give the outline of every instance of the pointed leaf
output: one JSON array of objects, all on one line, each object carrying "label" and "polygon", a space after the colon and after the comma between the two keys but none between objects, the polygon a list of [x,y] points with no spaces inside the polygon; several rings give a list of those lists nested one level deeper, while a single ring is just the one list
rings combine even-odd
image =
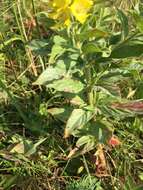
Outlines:
[{"label": "pointed leaf", "polygon": [[45,85],[49,83],[47,82],[50,82],[54,80],[60,79],[65,73],[65,71],[59,68],[56,68],[50,67],[46,69],[39,77],[33,84],[34,85]]},{"label": "pointed leaf", "polygon": [[27,46],[29,48],[35,53],[39,55],[46,55],[49,50],[48,51],[48,46],[49,42],[46,40],[40,40],[34,39],[36,40],[32,40]]},{"label": "pointed leaf", "polygon": [[53,88],[58,91],[60,91],[72,93],[78,93],[84,89],[84,84],[77,80],[72,79],[68,78],[63,78],[63,79],[55,81],[52,83],[46,86],[52,88]]},{"label": "pointed leaf", "polygon": [[102,52],[102,51],[98,46],[93,43],[88,43],[84,45],[83,44],[82,51],[86,54],[90,54],[95,53]]},{"label": "pointed leaf", "polygon": [[79,131],[79,128],[85,125],[93,116],[93,112],[84,110],[82,109],[74,109],[68,121],[67,120],[66,130],[65,128],[65,133],[64,137],[66,138],[70,135],[75,133],[78,129]]},{"label": "pointed leaf", "polygon": [[137,57],[141,56],[143,53],[143,44],[132,44],[130,45],[126,45],[115,48],[111,53],[110,58],[120,59],[121,58]]},{"label": "pointed leaf", "polygon": [[92,136],[87,136],[89,135],[85,136],[84,136],[79,139],[76,144],[76,147],[72,150],[70,152],[67,158],[70,159],[68,158],[72,158],[78,156],[82,154],[86,154],[85,153],[90,151],[94,149],[96,145],[96,141],[94,137]]},{"label": "pointed leaf", "polygon": [[133,12],[133,14],[132,14],[135,21],[135,23],[140,32],[143,33],[143,16],[138,14],[139,13]]},{"label": "pointed leaf", "polygon": [[78,38],[81,40],[87,40],[87,39],[95,37],[96,38],[103,38],[108,36],[108,33],[104,31],[100,30],[96,28],[92,28],[94,29],[91,29],[87,31],[80,33],[82,34],[77,35],[77,39]]},{"label": "pointed leaf", "polygon": [[109,122],[105,121],[91,121],[80,130],[78,135],[81,136],[85,135],[89,135],[94,137],[98,143],[102,143],[105,144],[111,137],[113,132],[113,128],[111,124]]},{"label": "pointed leaf", "polygon": [[65,107],[61,108],[52,108],[48,109],[48,113],[49,113],[54,117],[62,121],[62,122],[66,122],[68,119],[73,109],[70,107]]},{"label": "pointed leaf", "polygon": [[42,138],[44,139],[40,139],[37,143],[33,144],[32,143],[29,149],[25,154],[25,156],[29,156],[33,154],[37,151],[37,147],[44,142],[47,138]]},{"label": "pointed leaf", "polygon": [[128,35],[129,31],[128,19],[124,12],[122,10],[118,9],[118,15],[122,25],[122,28],[124,37],[125,39]]}]

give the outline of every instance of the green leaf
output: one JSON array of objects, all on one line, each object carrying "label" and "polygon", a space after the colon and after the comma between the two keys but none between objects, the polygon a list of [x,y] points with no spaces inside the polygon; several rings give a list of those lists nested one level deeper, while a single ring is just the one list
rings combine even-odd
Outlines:
[{"label": "green leaf", "polygon": [[126,45],[118,47],[114,49],[113,50],[111,53],[110,58],[118,59],[122,58],[137,57],[141,56],[143,53],[143,45],[141,44],[134,44],[130,45]]},{"label": "green leaf", "polygon": [[11,176],[13,175],[7,175],[4,179],[0,184],[5,190],[9,190],[15,185],[18,178],[18,176],[16,175]]},{"label": "green leaf", "polygon": [[88,143],[91,143],[92,141],[96,141],[94,137],[93,139],[93,136],[89,135],[84,136],[80,137],[76,143],[76,145],[78,148],[83,146],[84,145]]},{"label": "green leaf", "polygon": [[86,54],[90,54],[99,52],[103,52],[102,51],[98,46],[93,43],[88,43],[84,45],[83,44],[82,51]]},{"label": "green leaf", "polygon": [[77,132],[79,129],[80,128],[84,126],[93,116],[94,113],[90,111],[88,111],[81,109],[74,109],[73,112],[72,112],[70,117],[67,122],[65,132],[65,137],[67,137],[72,134],[76,134],[74,133]]},{"label": "green leaf", "polygon": [[65,48],[67,41],[62,37],[57,35],[55,36],[54,36],[53,40],[54,44],[51,51],[49,61],[49,63],[54,63],[56,59],[64,53],[67,49]]},{"label": "green leaf", "polygon": [[42,138],[44,139],[40,139],[37,143],[34,144],[30,141],[23,139],[22,140],[20,143],[18,143],[11,148],[10,151],[12,153],[24,154],[25,156],[29,156],[35,153],[36,153],[37,149],[38,146],[44,142],[47,138]]},{"label": "green leaf", "polygon": [[84,154],[94,149],[96,146],[97,141],[96,141],[95,137],[88,135],[84,136],[83,136],[79,138],[76,144],[76,146],[78,149],[78,150],[74,152],[76,153],[71,156],[74,157],[72,156],[76,157],[74,156],[80,156],[78,155]]},{"label": "green leaf", "polygon": [[[25,156],[30,156],[35,153],[36,153],[37,149],[38,146],[44,142],[47,138],[44,138],[40,139],[37,143],[33,144],[31,144],[33,143],[29,144],[28,149],[25,153]],[[25,146],[26,146],[26,142],[25,144],[26,141],[24,141]],[[25,148],[26,148],[27,147],[25,147]]]},{"label": "green leaf", "polygon": [[[22,41],[23,42],[22,38],[18,36],[15,36],[7,40],[6,40],[1,43],[0,43],[0,49],[2,51],[5,48],[12,44],[13,42],[15,42],[15,41]],[[1,41],[0,42],[1,42]],[[1,53],[1,52],[0,53]]]},{"label": "green leaf", "polygon": [[47,86],[47,87],[52,88],[53,88],[58,91],[60,91],[72,93],[78,93],[84,89],[84,84],[77,80],[72,79],[68,78],[63,78],[63,79],[55,81],[52,83],[48,85]]},{"label": "green leaf", "polygon": [[20,37],[22,36],[15,36],[5,41],[4,42],[5,47],[6,46],[11,44],[12,43],[16,41],[22,41],[23,42],[22,38]]},{"label": "green leaf", "polygon": [[38,78],[33,84],[34,85],[46,85],[50,82],[54,80],[56,80],[62,78],[62,75],[63,77],[65,73],[64,69],[58,68],[59,67],[52,68],[54,67],[50,67],[46,69]]},{"label": "green leaf", "polygon": [[108,33],[104,31],[100,30],[96,28],[92,28],[94,29],[91,29],[82,33],[78,35],[77,36],[78,39],[84,41],[90,38],[94,38],[92,37],[97,38],[103,38],[108,36]]},{"label": "green leaf", "polygon": [[[77,95],[72,98],[71,96],[70,102],[71,104],[76,105],[81,105],[79,106],[84,105],[86,105],[85,101],[79,96]],[[68,97],[70,97],[69,95]]]},{"label": "green leaf", "polygon": [[53,40],[56,45],[61,45],[66,43],[67,42],[63,37],[56,35],[55,35]]},{"label": "green leaf", "polygon": [[139,175],[140,180],[143,181],[143,173],[142,171]]},{"label": "green leaf", "polygon": [[111,35],[111,36],[109,40],[109,44],[111,45],[115,45],[121,41],[121,35],[122,34],[118,33],[114,35]]},{"label": "green leaf", "polygon": [[128,36],[129,30],[128,19],[124,12],[122,10],[118,9],[117,12],[118,10],[118,15],[122,25],[123,35],[124,39]]},{"label": "green leaf", "polygon": [[112,124],[111,124],[107,121],[91,121],[93,122],[89,122],[86,126],[85,124],[85,127],[81,128],[78,135],[81,136],[87,135],[89,136],[93,136],[96,140],[98,143],[102,143],[104,144],[108,141],[111,136],[113,132],[113,129]]},{"label": "green leaf", "polygon": [[37,16],[36,14],[39,23],[44,24],[44,28],[49,29],[49,28],[54,26],[56,24],[55,21],[56,20],[54,20],[50,18],[49,19],[49,14],[48,13],[43,11],[44,12],[37,13]]},{"label": "green leaf", "polygon": [[136,13],[137,12],[132,12],[134,13],[132,14],[135,21],[135,23],[140,32],[143,33],[143,16]]},{"label": "green leaf", "polygon": [[0,61],[4,61],[5,60],[5,56],[4,53],[0,53]]},{"label": "green leaf", "polygon": [[53,63],[54,61],[66,51],[67,50],[60,45],[56,44],[52,47],[52,50],[50,54],[50,56],[49,63]]},{"label": "green leaf", "polygon": [[133,189],[134,190],[143,190],[143,186],[140,186]]},{"label": "green leaf", "polygon": [[70,116],[72,111],[74,110],[70,107],[64,106],[66,107],[60,108],[52,108],[48,109],[48,113],[49,113],[54,117],[57,119],[61,120],[62,122],[66,122]]},{"label": "green leaf", "polygon": [[86,154],[85,153],[90,151],[94,149],[96,146],[96,139],[92,136],[88,135],[84,135],[86,136],[81,136],[83,137],[79,138],[76,144],[76,147],[72,150],[70,152],[68,156],[68,158],[72,159],[70,158],[76,157],[82,154]]},{"label": "green leaf", "polygon": [[39,55],[46,55],[47,53],[48,52],[49,52],[48,48],[49,42],[46,40],[42,40],[34,39],[36,40],[32,40],[27,46],[29,48],[35,53]]}]

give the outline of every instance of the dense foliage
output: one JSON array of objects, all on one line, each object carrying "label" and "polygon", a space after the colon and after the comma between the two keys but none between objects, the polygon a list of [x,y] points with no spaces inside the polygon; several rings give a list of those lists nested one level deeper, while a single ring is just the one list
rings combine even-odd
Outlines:
[{"label": "dense foliage", "polygon": [[143,78],[142,74],[143,66],[143,3],[139,0],[119,0],[115,1],[89,0],[43,0],[39,1],[35,0],[28,1],[24,0],[1,0],[0,13],[0,115],[0,187],[4,189],[41,190],[39,189],[58,190],[110,190],[139,190],[143,189],[143,118]]}]

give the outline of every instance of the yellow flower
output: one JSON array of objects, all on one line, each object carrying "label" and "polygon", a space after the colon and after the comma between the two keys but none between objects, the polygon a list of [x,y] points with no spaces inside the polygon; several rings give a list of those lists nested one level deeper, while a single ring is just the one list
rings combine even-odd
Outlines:
[{"label": "yellow flower", "polygon": [[64,9],[62,8],[68,7],[71,2],[71,0],[53,0],[53,7],[55,7],[59,9]]},{"label": "yellow flower", "polygon": [[71,23],[71,15],[73,15],[79,22],[83,24],[89,15],[88,12],[90,9],[93,3],[93,0],[50,0],[49,3],[49,7],[50,11],[49,16],[51,18],[58,21],[59,24],[57,24],[63,26],[61,25],[69,26]]},{"label": "yellow flower", "polygon": [[71,0],[51,0],[49,4],[49,9],[50,7],[51,11],[49,14],[49,17],[53,19],[58,21],[60,23],[58,24],[63,24],[67,26],[70,25],[70,11],[69,6],[71,2]]},{"label": "yellow flower", "polygon": [[58,16],[57,14],[57,18],[62,25],[63,22],[64,25],[69,26],[71,22],[70,20],[71,14],[70,16],[70,11],[68,7],[64,7],[66,8],[61,9],[57,12]]},{"label": "yellow flower", "polygon": [[74,0],[74,1],[71,6],[71,8],[70,6],[71,12],[76,19],[81,23],[83,24],[86,20],[89,15],[88,12],[92,6],[93,4],[93,0]]}]

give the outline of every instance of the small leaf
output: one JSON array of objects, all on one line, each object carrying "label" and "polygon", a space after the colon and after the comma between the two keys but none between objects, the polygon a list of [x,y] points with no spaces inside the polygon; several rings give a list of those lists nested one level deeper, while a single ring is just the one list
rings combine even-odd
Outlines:
[{"label": "small leaf", "polygon": [[47,54],[48,50],[49,52],[48,48],[49,42],[46,40],[42,40],[34,39],[36,40],[32,40],[27,46],[29,48],[35,53],[39,55],[43,55]]},{"label": "small leaf", "polygon": [[50,82],[54,80],[60,79],[65,73],[65,71],[59,68],[56,68],[50,67],[46,69],[39,77],[33,84],[34,85],[46,85]]},{"label": "small leaf", "polygon": [[63,38],[60,36],[56,35],[55,37],[54,35],[54,40],[53,38],[54,44],[51,51],[50,56],[49,63],[53,63],[57,58],[63,54],[66,50],[64,47],[67,41]]},{"label": "small leaf", "polygon": [[68,119],[73,109],[70,107],[65,107],[61,108],[52,108],[48,109],[48,113],[49,113],[54,117],[62,121],[62,122],[66,122]]},{"label": "small leaf", "polygon": [[111,45],[115,45],[121,41],[121,34],[119,33],[120,34],[111,35],[110,39],[109,40],[109,44]]},{"label": "small leaf", "polygon": [[44,142],[47,138],[42,138],[44,139],[40,139],[37,143],[34,144],[30,141],[23,139],[22,142],[18,143],[12,148],[11,148],[10,152],[12,153],[16,153],[23,154],[26,156],[29,156],[33,154],[37,151],[37,147]]},{"label": "small leaf", "polygon": [[135,21],[135,23],[140,32],[143,33],[143,16],[136,13],[137,12],[132,12],[134,13],[132,14]]},{"label": "small leaf", "polygon": [[111,53],[110,58],[118,59],[122,58],[137,57],[141,56],[143,53],[143,45],[141,44],[134,44],[130,45],[126,45],[115,48]]},{"label": "small leaf", "polygon": [[1,44],[0,45],[2,45],[2,47],[4,47],[12,44],[13,42],[18,41],[22,41],[23,42],[22,38],[20,37],[22,36],[17,36],[19,35],[15,36],[5,41]]},{"label": "small leaf", "polygon": [[86,125],[84,126],[86,127],[81,128],[78,135],[80,136],[89,135],[94,137],[98,143],[102,143],[104,144],[111,138],[113,131],[112,123],[111,125],[109,122],[105,121],[91,121]]},{"label": "small leaf", "polygon": [[[48,13],[43,11],[44,12],[37,13],[37,16],[36,14],[39,23],[43,24],[44,23],[45,30],[51,28],[49,27],[53,27],[55,25],[55,21],[47,16],[49,16],[49,14]],[[48,34],[48,31],[47,32]]]},{"label": "small leaf", "polygon": [[77,80],[72,79],[68,78],[63,78],[63,79],[55,81],[52,83],[48,85],[47,86],[47,87],[52,88],[53,88],[58,91],[60,91],[72,93],[78,93],[84,89],[84,84]]},{"label": "small leaf", "polygon": [[67,124],[65,130],[64,138],[66,138],[70,136],[70,135],[75,133],[78,129],[79,131],[79,128],[85,125],[93,116],[93,112],[84,110],[82,109],[74,109],[72,113],[71,114],[70,118],[68,119]]},{"label": "small leaf", "polygon": [[54,46],[53,44],[52,50],[50,54],[49,64],[50,63],[52,63],[60,56],[65,52],[65,50],[62,46],[55,44]]},{"label": "small leaf", "polygon": [[91,29],[82,33],[78,35],[77,36],[78,39],[82,40],[86,40],[90,38],[94,38],[92,37],[97,38],[103,38],[108,36],[108,33],[104,31],[102,31],[96,28],[92,28],[94,29]]},{"label": "small leaf", "polygon": [[94,137],[89,135],[89,136],[87,135],[85,136],[81,136],[83,137],[79,138],[76,144],[76,147],[70,151],[70,152],[67,158],[70,159],[74,157],[78,156],[82,154],[84,154],[94,149],[96,145],[96,141]]},{"label": "small leaf", "polygon": [[70,101],[71,104],[76,105],[81,105],[79,106],[84,105],[86,104],[83,99],[79,96],[77,96],[77,95],[73,97]]},{"label": "small leaf", "polygon": [[4,61],[5,59],[5,54],[4,53],[0,53],[0,61]]},{"label": "small leaf", "polygon": [[80,137],[76,143],[76,146],[79,148],[86,144],[92,140],[93,140],[92,136],[88,135]]},{"label": "small leaf", "polygon": [[95,53],[102,52],[102,51],[98,46],[93,43],[88,43],[84,45],[83,44],[82,51],[86,54],[90,54]]},{"label": "small leaf", "polygon": [[[37,143],[33,144],[29,144],[29,148],[28,149],[25,153],[25,156],[29,156],[35,153],[36,153],[37,149],[38,146],[44,142],[47,138],[44,138],[40,139]],[[26,144],[25,143],[25,145],[26,145]]]},{"label": "small leaf", "polygon": [[55,35],[53,40],[55,44],[60,45],[65,44],[67,42],[63,37],[56,35]]},{"label": "small leaf", "polygon": [[130,89],[128,95],[127,94],[127,99],[131,98],[135,95],[136,91],[136,89],[134,90]]},{"label": "small leaf", "polygon": [[81,166],[78,168],[77,174],[81,174],[83,172],[84,168],[85,167]]}]

